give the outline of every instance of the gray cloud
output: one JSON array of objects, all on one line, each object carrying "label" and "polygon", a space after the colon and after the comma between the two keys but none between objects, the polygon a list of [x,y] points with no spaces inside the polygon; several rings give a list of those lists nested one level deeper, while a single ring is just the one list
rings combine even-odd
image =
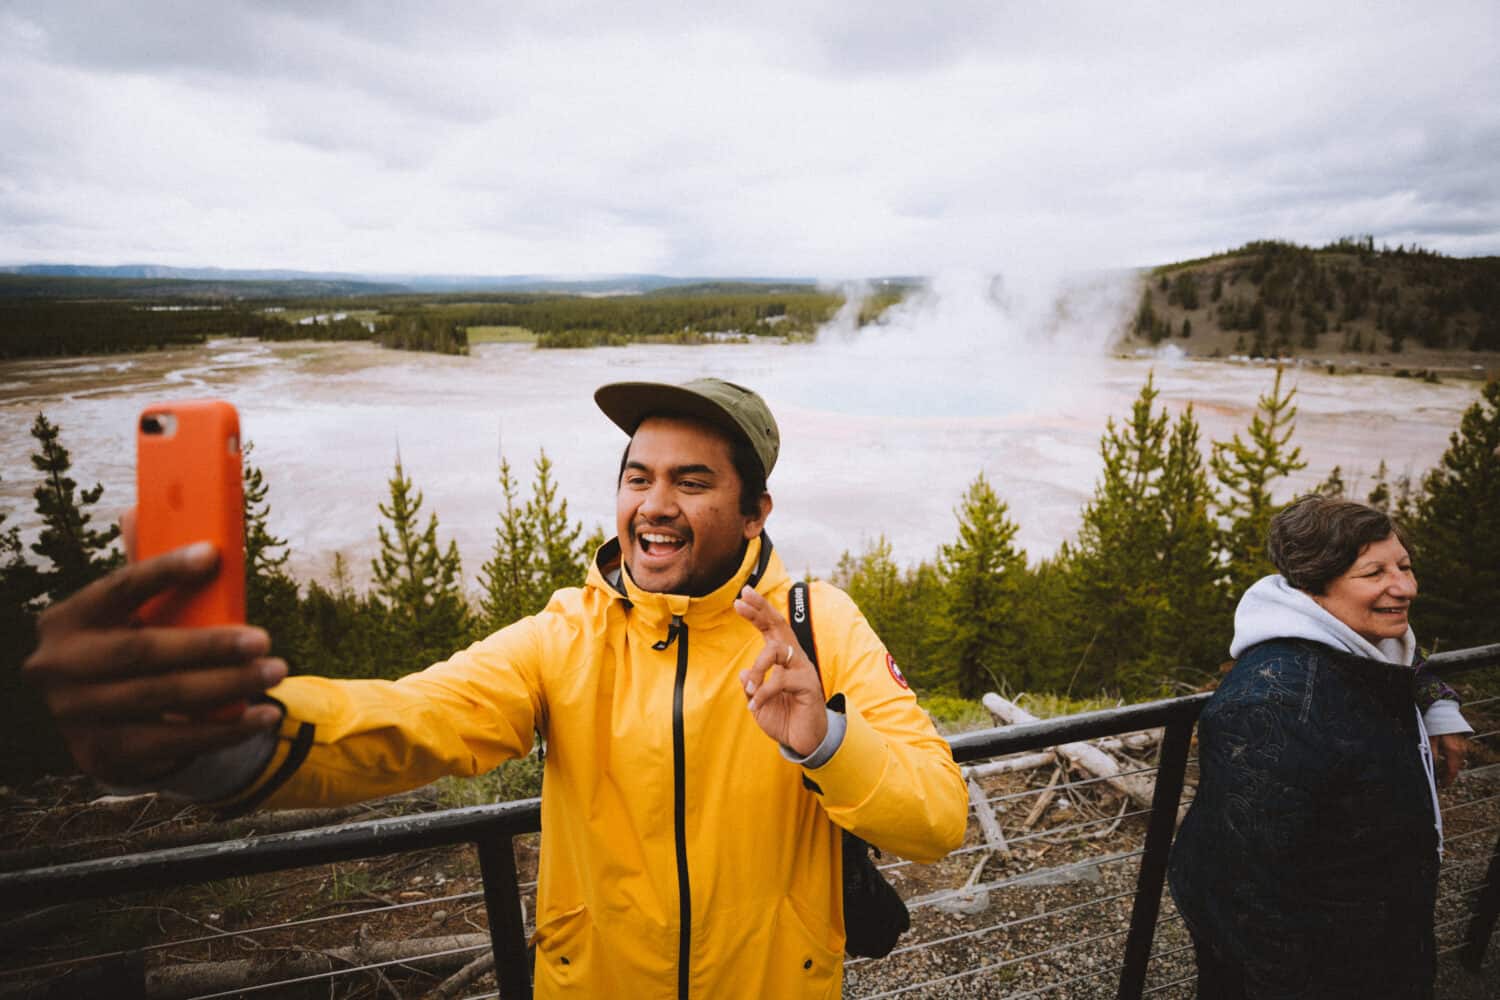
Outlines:
[{"label": "gray cloud", "polygon": [[1319,241],[1358,231],[1460,253],[1500,253],[1500,81],[1491,66],[1500,19],[1492,2],[1447,2],[1371,13],[1364,5],[1260,5],[1242,12],[1163,2],[1109,9],[1090,4],[730,3],[584,5],[568,3],[88,3],[18,0],[0,9],[0,262],[160,260],[165,263],[359,270],[870,274],[995,267],[1037,256],[1079,267],[1145,264],[1272,236]]}]

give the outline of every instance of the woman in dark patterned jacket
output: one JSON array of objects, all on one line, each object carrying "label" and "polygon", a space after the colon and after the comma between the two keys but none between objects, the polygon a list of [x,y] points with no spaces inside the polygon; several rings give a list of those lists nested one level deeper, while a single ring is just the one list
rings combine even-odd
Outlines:
[{"label": "woman in dark patterned jacket", "polygon": [[1195,941],[1203,1000],[1429,998],[1434,974],[1433,909],[1442,836],[1435,785],[1452,780],[1461,765],[1468,731],[1452,691],[1419,670],[1407,611],[1418,589],[1403,535],[1386,513],[1351,501],[1309,495],[1294,502],[1272,519],[1269,549],[1279,574],[1261,579],[1246,592],[1236,610],[1232,670],[1208,702],[1199,721],[1200,785],[1172,852],[1170,889]]}]

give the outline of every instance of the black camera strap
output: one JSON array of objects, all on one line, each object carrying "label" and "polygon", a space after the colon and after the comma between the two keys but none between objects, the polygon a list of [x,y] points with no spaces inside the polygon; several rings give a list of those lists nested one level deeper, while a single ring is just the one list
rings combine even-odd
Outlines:
[{"label": "black camera strap", "polygon": [[[846,936],[845,951],[852,956],[880,958],[890,953],[899,937],[910,927],[909,913],[901,897],[880,872],[871,857],[871,850],[879,857],[879,850],[856,835],[840,828],[843,869],[843,906]],[[804,581],[793,583],[788,599],[788,617],[796,640],[822,680],[811,620],[810,589]],[[803,773],[804,787],[820,795],[822,790]],[[843,698],[839,693],[829,704],[836,710],[843,711]]]}]

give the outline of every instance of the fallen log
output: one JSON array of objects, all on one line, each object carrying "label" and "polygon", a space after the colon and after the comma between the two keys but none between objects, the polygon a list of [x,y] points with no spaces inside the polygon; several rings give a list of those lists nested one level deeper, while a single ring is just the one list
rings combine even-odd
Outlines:
[{"label": "fallen log", "polygon": [[1055,762],[1055,754],[1051,750],[1011,756],[979,764],[967,765],[961,768],[961,773],[966,780],[1023,770],[1029,770],[1049,765]]},{"label": "fallen log", "polygon": [[[1151,808],[1155,782],[1140,775],[1122,775],[1119,764],[1105,752],[1088,743],[1077,742],[1059,745],[1053,749],[1072,765],[1099,778],[1143,808]],[[1014,703],[994,693],[986,693],[981,700],[994,717],[1008,726],[1041,720]]]},{"label": "fallen log", "polygon": [[386,964],[401,964],[441,975],[457,970],[474,959],[476,951],[490,946],[490,936],[484,932],[407,940],[369,942],[359,946],[318,951],[267,951],[253,958],[216,962],[177,964],[147,971],[145,995],[153,1000],[181,1000],[200,995],[231,991],[257,985]]},{"label": "fallen log", "polygon": [[494,953],[492,949],[483,953],[440,984],[427,996],[426,1000],[454,1000],[460,993],[464,992],[481,977],[493,971],[494,967]]}]

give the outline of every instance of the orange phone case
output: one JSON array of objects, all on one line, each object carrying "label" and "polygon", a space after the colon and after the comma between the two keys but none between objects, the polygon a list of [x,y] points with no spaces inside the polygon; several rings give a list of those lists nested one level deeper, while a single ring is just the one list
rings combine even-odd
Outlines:
[{"label": "orange phone case", "polygon": [[245,581],[242,473],[238,415],[233,405],[221,400],[198,400],[149,405],[141,414],[137,430],[138,459],[137,480],[136,555],[141,560],[205,539],[217,545],[220,569],[212,580],[198,589],[161,594],[142,608],[141,617],[147,624],[193,626],[239,624],[245,621]]}]

